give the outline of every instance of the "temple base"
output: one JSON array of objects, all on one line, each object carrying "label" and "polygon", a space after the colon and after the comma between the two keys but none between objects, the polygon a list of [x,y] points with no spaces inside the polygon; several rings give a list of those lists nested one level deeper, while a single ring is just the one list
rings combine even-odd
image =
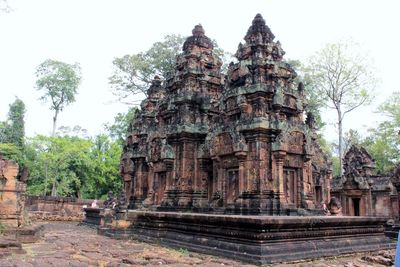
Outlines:
[{"label": "temple base", "polygon": [[186,213],[137,211],[128,211],[127,219],[131,224],[126,227],[100,227],[98,233],[120,239],[133,238],[158,243],[177,248],[185,248],[192,251],[226,257],[250,263],[261,264],[283,262],[304,259],[308,259],[326,256],[335,256],[343,254],[395,248],[396,244],[384,235],[385,218],[367,217],[337,217],[315,216],[306,217],[294,216],[244,216]]}]

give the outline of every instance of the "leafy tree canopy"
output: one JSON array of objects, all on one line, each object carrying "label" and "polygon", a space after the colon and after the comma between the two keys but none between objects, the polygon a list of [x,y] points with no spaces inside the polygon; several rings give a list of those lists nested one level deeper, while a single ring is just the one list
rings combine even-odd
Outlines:
[{"label": "leafy tree canopy", "polygon": [[[310,81],[317,94],[323,96],[320,100],[325,100],[324,104],[328,107],[335,109],[337,114],[338,136],[338,146],[339,158],[342,159],[343,155],[343,122],[345,115],[362,105],[369,103],[372,98],[373,92],[377,82],[371,69],[371,64],[365,54],[360,53],[361,49],[355,43],[337,43],[333,44],[328,44],[310,58],[304,70],[310,75]],[[342,164],[340,159],[340,174],[342,174]]]},{"label": "leafy tree canopy", "polygon": [[62,62],[48,59],[42,63],[37,67],[36,74],[38,78],[36,82],[37,89],[43,92],[43,94],[40,99],[46,102],[50,102],[50,109],[54,111],[52,136],[55,135],[57,119],[59,112],[63,110],[66,106],[75,101],[75,96],[77,93],[78,86],[81,80],[81,72],[80,65],[76,63],[72,65]]},{"label": "leafy tree canopy", "polygon": [[317,129],[322,129],[326,124],[322,121],[321,112],[322,108],[324,108],[327,99],[325,95],[320,93],[317,89],[315,83],[313,83],[311,75],[307,72],[307,68],[298,60],[289,59],[287,62],[295,70],[298,75],[295,80],[295,83],[303,83],[304,87],[305,94],[306,100],[306,105],[305,110],[306,114],[310,112],[314,115],[316,122]]},{"label": "leafy tree canopy", "polygon": [[11,105],[10,103],[9,109],[8,116],[6,121],[0,123],[0,143],[12,143],[21,148],[23,147],[24,142],[25,130],[25,126],[24,117],[26,112],[25,105],[23,101],[17,98]]},{"label": "leafy tree canopy", "polygon": [[[113,95],[117,96],[120,102],[128,104],[138,104],[140,100],[135,100],[135,96],[140,95],[147,96],[147,91],[153,79],[156,75],[163,79],[174,73],[176,58],[181,51],[184,42],[187,38],[180,35],[173,34],[165,36],[163,41],[154,43],[149,50],[135,54],[129,55],[114,59],[113,63],[114,67],[114,71],[111,77],[109,77],[109,82],[112,88]],[[220,48],[219,47],[214,39],[214,50],[216,54],[222,58],[223,62],[227,62],[231,55]]]},{"label": "leafy tree canopy", "polygon": [[125,140],[126,137],[130,126],[133,120],[135,112],[137,111],[137,107],[130,107],[127,113],[118,113],[114,119],[114,123],[110,124],[110,123],[105,124],[104,126],[112,140],[114,140],[118,142],[122,145]]},{"label": "leafy tree canopy", "polygon": [[100,198],[105,195],[110,189],[117,193],[121,188],[121,181],[119,175],[119,161],[122,150],[119,144],[110,140],[107,136],[101,135],[92,139],[73,136],[61,136],[49,137],[40,135],[33,138],[28,139],[27,146],[30,152],[29,160],[30,176],[27,189],[28,193],[36,195],[45,195],[72,196],[84,198]]}]

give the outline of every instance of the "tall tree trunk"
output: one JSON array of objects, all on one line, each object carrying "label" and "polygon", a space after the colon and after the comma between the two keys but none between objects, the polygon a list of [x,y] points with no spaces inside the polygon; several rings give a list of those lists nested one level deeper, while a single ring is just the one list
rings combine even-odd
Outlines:
[{"label": "tall tree trunk", "polygon": [[51,196],[55,196],[53,197],[57,196],[56,180],[56,177],[53,182],[51,194]]},{"label": "tall tree trunk", "polygon": [[[55,113],[53,119],[53,124],[52,137],[55,137],[56,130],[56,126],[58,114],[59,110],[57,109],[56,108]],[[56,180],[57,177],[55,177],[53,181],[51,193],[51,196],[55,196],[57,195]]]},{"label": "tall tree trunk", "polygon": [[47,183],[48,179],[48,165],[46,161],[45,166],[45,183],[43,195],[46,196]]},{"label": "tall tree trunk", "polygon": [[340,176],[344,175],[343,174],[342,157],[343,159],[343,145],[342,140],[343,142],[342,134],[343,136],[343,131],[342,126],[343,128],[342,121],[342,113],[340,107],[340,105],[337,109],[338,117],[338,124],[339,138],[338,142],[339,144],[338,148],[339,156],[339,160]]},{"label": "tall tree trunk", "polygon": [[58,111],[56,108],[55,113],[53,119],[53,126],[52,133],[52,137],[54,137],[56,132],[56,126],[59,109]]}]

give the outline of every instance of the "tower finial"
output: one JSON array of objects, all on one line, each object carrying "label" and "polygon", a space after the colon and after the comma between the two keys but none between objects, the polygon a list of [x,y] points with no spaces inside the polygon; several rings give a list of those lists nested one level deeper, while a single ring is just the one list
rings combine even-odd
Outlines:
[{"label": "tower finial", "polygon": [[205,34],[205,32],[201,24],[197,24],[199,25],[195,25],[194,29],[192,31],[193,36],[204,36]]},{"label": "tower finial", "polygon": [[266,24],[264,19],[261,14],[258,13],[254,18],[252,22],[252,24],[249,28],[247,33],[245,37],[246,42],[251,42],[254,40],[258,39],[257,36],[261,35],[263,43],[264,42],[272,42],[275,37],[268,26]]},{"label": "tower finial", "polygon": [[196,24],[192,31],[192,36],[189,36],[186,40],[183,45],[183,51],[187,51],[189,49],[193,48],[193,46],[197,46],[206,48],[211,49],[213,49],[213,45],[211,40],[205,35],[205,32],[201,24]]}]

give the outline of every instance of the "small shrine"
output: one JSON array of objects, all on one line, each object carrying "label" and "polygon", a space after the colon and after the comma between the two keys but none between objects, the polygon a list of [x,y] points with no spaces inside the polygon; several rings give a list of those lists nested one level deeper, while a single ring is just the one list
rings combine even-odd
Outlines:
[{"label": "small shrine", "polygon": [[352,146],[346,154],[343,161],[344,169],[344,176],[333,179],[332,191],[332,195],[339,199],[343,207],[343,214],[350,216],[384,216],[393,218],[397,218],[399,213],[398,202],[398,196],[396,188],[392,183],[390,175],[374,175],[375,164],[374,160],[368,152],[362,147]]}]

